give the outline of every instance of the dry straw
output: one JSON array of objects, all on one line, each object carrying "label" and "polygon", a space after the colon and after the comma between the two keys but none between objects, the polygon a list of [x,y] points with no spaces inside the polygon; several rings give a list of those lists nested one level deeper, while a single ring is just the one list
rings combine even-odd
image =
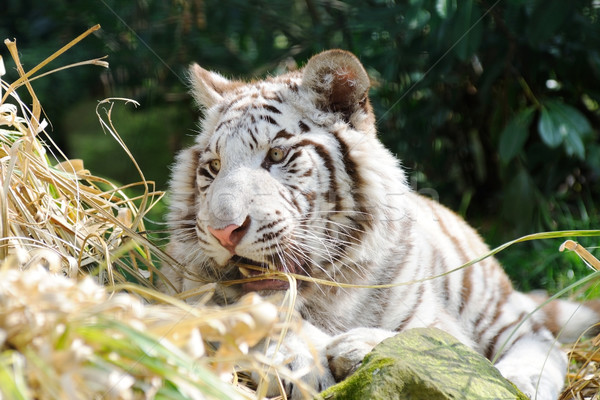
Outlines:
[{"label": "dry straw", "polygon": [[[580,339],[576,344],[565,346],[565,348],[568,352],[570,362],[569,371],[567,377],[567,386],[558,400],[600,400],[600,335],[598,335],[590,340],[586,340]],[[570,250],[576,253],[582,260],[587,265],[592,269],[600,272],[600,261],[596,258],[586,249],[577,243],[571,240],[567,240],[560,246],[560,251]],[[598,332],[598,324],[589,330]]]},{"label": "dry straw", "polygon": [[[117,186],[85,169],[82,160],[68,160],[48,135],[42,107],[30,82],[55,71],[80,65],[109,66],[100,58],[58,68],[41,75],[39,71],[100,26],[94,26],[28,72],[20,64],[16,42],[5,41],[20,77],[11,83],[1,80],[0,103],[0,254],[0,398],[13,399],[201,399],[205,398],[228,399],[259,398],[266,390],[265,380],[255,392],[238,383],[238,371],[255,371],[257,376],[276,375],[293,378],[290,372],[252,347],[270,338],[276,342],[291,324],[279,320],[280,307],[255,295],[247,295],[236,305],[224,308],[210,307],[202,303],[191,307],[176,298],[155,292],[153,283],[163,278],[156,266],[172,260],[144,236],[144,216],[164,195],[154,189],[154,183],[147,180],[115,130],[110,117],[115,98],[101,102],[97,111],[102,128],[115,138],[138,171],[141,181],[124,186]],[[19,96],[23,86],[31,98],[30,108]],[[200,288],[205,300],[210,296],[212,285]],[[288,298],[276,304],[287,304],[283,314],[291,316]],[[4,64],[0,58],[0,76],[5,75]],[[140,195],[127,197],[133,187]]]}]

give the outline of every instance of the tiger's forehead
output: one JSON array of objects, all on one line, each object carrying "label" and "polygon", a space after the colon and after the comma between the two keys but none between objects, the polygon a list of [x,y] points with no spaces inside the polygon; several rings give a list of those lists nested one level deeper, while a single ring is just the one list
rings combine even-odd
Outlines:
[{"label": "tiger's forehead", "polygon": [[228,142],[235,142],[237,146],[243,146],[253,150],[267,146],[277,137],[278,132],[290,129],[298,117],[296,108],[290,104],[290,98],[299,90],[296,82],[290,80],[285,82],[277,81],[264,81],[244,86],[225,97],[223,101],[216,107],[216,114],[211,118],[212,126],[207,128],[211,133],[210,150],[220,154]]},{"label": "tiger's forehead", "polygon": [[217,112],[223,116],[237,112],[247,113],[248,111],[263,108],[267,108],[272,110],[276,113],[281,112],[278,108],[284,107],[299,90],[300,79],[288,76],[284,77],[276,77],[261,81],[246,84],[225,95],[223,100],[217,107]]}]

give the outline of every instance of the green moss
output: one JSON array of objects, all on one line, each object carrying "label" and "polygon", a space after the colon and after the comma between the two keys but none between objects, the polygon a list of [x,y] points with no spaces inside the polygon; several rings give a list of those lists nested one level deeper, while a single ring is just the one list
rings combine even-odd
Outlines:
[{"label": "green moss", "polygon": [[322,400],[345,399],[431,399],[429,400],[498,398],[507,399],[527,399],[512,384],[502,377],[498,370],[485,358],[459,342],[448,334],[436,329],[417,329],[402,333],[381,343],[371,353],[366,356],[360,368],[346,380],[326,390],[317,397]]},{"label": "green moss", "polygon": [[[330,388],[322,393],[323,400],[336,399],[342,399],[355,400],[364,399],[363,395],[367,390],[374,385],[373,381],[382,371],[386,371],[394,367],[394,358],[379,358],[364,365],[360,368],[349,378]],[[391,389],[395,389],[397,385],[403,385],[403,381],[390,382]]]}]

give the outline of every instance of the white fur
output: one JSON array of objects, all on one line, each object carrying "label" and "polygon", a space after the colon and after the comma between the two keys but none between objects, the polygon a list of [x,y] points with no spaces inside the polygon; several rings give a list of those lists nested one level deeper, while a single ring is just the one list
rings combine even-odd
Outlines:
[{"label": "white fur", "polygon": [[[497,261],[490,257],[466,269],[452,270],[489,251],[476,232],[455,214],[434,201],[410,191],[398,160],[377,140],[372,112],[365,96],[369,81],[356,57],[338,50],[317,55],[302,71],[249,84],[235,83],[195,66],[192,73],[194,96],[206,112],[195,145],[178,155],[171,184],[171,209],[168,217],[172,235],[169,251],[181,267],[167,266],[163,269],[179,291],[191,289],[203,282],[240,278],[235,265],[230,264],[231,253],[208,231],[251,221],[234,253],[257,262],[273,262],[278,269],[343,283],[362,285],[398,284],[390,289],[347,288],[303,282],[298,289],[296,308],[305,320],[303,333],[290,335],[281,350],[280,359],[292,358],[290,368],[305,372],[304,381],[317,390],[333,383],[331,372],[306,368],[318,361],[328,364],[338,379],[353,371],[373,345],[403,329],[432,326],[445,330],[484,355],[498,359],[498,369],[532,397],[545,400],[557,399],[566,371],[565,357],[544,325],[544,313],[530,315],[539,303],[514,290]],[[239,285],[217,285],[216,302],[234,302],[242,292]],[[286,149],[285,161],[275,165],[268,162],[269,148]],[[575,330],[580,332],[588,318],[598,318],[591,312],[579,320]],[[301,398],[305,393],[286,384],[292,398]],[[222,167],[216,174],[206,168],[216,158]],[[315,358],[304,339],[309,336],[318,354]]]}]

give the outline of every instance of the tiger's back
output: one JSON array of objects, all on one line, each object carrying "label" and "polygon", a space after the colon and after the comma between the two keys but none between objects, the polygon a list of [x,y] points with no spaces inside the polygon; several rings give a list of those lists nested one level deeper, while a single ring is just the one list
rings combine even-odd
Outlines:
[{"label": "tiger's back", "polygon": [[[531,312],[539,305],[528,296],[515,291],[496,259],[489,258],[463,269],[454,269],[489,251],[477,233],[454,213],[437,203],[410,191],[398,161],[377,139],[374,116],[368,100],[369,78],[360,63],[352,54],[335,49],[313,57],[302,71],[251,83],[228,80],[196,65],[191,68],[193,95],[206,112],[195,145],[179,154],[172,177],[169,223],[172,234],[169,251],[184,269],[166,266],[165,271],[179,291],[192,289],[201,282],[221,282],[251,278],[257,279],[235,285],[218,285],[216,301],[231,302],[250,290],[265,294],[287,289],[289,282],[266,277],[260,280],[261,268],[357,286],[324,285],[298,279],[296,307],[315,336],[336,380],[345,377],[375,343],[399,331],[415,327],[434,326],[445,330],[490,359],[496,357],[498,369],[524,391],[541,399],[556,398],[564,380],[566,360],[545,324],[552,315]],[[322,376],[321,387],[331,383],[331,376]],[[589,309],[583,319],[597,318]]]}]

